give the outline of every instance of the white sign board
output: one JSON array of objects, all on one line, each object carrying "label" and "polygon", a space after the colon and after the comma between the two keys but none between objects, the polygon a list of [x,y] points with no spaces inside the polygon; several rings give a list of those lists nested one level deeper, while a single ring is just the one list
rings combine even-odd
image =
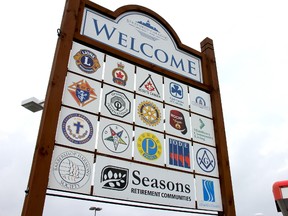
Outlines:
[{"label": "white sign board", "polygon": [[103,88],[102,99],[101,110],[101,114],[108,117],[117,119],[131,123],[133,122],[133,116],[134,106],[133,99],[134,101],[134,96],[132,93],[118,89],[114,87],[108,85],[104,85]]},{"label": "white sign board", "polygon": [[103,66],[104,58],[104,54],[88,47],[75,42],[73,42],[72,51],[71,49],[68,67],[68,70],[72,71],[81,75],[87,76],[93,79],[101,80],[102,78]]},{"label": "white sign board", "polygon": [[215,142],[214,129],[213,122],[212,120],[198,115],[192,114],[191,116],[192,128],[192,132],[193,140],[197,142],[204,143],[210,145],[215,146]]},{"label": "white sign board", "polygon": [[95,145],[97,126],[97,116],[92,115],[87,113],[72,109],[67,108],[62,106],[58,122],[55,141],[57,144],[61,144],[63,145],[81,149],[93,151],[95,150]]},{"label": "white sign board", "polygon": [[185,173],[181,173],[160,168],[152,167],[134,163],[112,159],[107,157],[97,156],[96,161],[94,180],[94,188],[93,195],[108,198],[115,198],[124,200],[135,201],[153,204],[158,204],[176,207],[195,208],[195,198],[194,196],[195,192],[193,175]]},{"label": "white sign board", "polygon": [[119,59],[106,55],[105,69],[104,74],[104,78],[105,82],[109,83],[120,88],[124,88],[126,90],[134,91],[134,80],[135,66]]},{"label": "white sign board", "polygon": [[[201,61],[196,52],[183,51],[179,49],[171,34],[171,28],[165,29],[167,25],[138,10],[122,13],[115,20],[85,7],[81,26],[79,43],[74,42],[70,54],[63,94],[61,111],[59,117],[49,179],[49,188],[79,194],[83,194],[111,199],[182,208],[218,211],[222,210],[221,194],[210,94],[180,82],[181,78],[191,81],[203,82],[202,76]],[[94,47],[100,44],[104,45],[99,53]],[[91,47],[87,46],[92,40],[96,41]],[[125,52],[129,55],[122,59]],[[105,54],[105,48],[111,50]]]},{"label": "white sign board", "polygon": [[158,21],[153,18],[138,12],[128,12],[121,15],[115,20],[113,20],[87,8],[85,8],[82,23],[81,34],[102,43],[120,50],[134,56],[178,74],[197,81],[202,82],[201,62],[199,58],[188,53],[182,51],[178,49],[175,42],[169,33]]},{"label": "white sign board", "polygon": [[192,87],[189,87],[190,103],[192,112],[196,113],[212,118],[212,112],[210,95],[208,93],[204,92]]},{"label": "white sign board", "polygon": [[111,120],[101,117],[99,125],[99,129],[97,145],[97,152],[104,153],[109,155],[113,155],[117,157],[125,158],[130,159],[132,158],[132,137],[133,139],[132,130],[132,125],[125,124]]},{"label": "white sign board", "polygon": [[181,110],[175,107],[169,106],[170,105],[165,105],[165,117],[166,117],[165,121],[165,125],[167,133],[173,135],[188,139],[191,139],[190,120],[188,111]]},{"label": "white sign board", "polygon": [[195,167],[195,172],[198,173],[206,175],[218,177],[219,176],[218,169],[218,163],[217,159],[216,148],[198,144],[194,142],[193,147],[195,148],[193,148],[195,163],[194,161]]},{"label": "white sign board", "polygon": [[135,127],[135,137],[134,154],[134,158],[135,160],[151,164],[164,166],[164,153],[165,155],[164,146],[164,135],[161,133],[159,133],[145,129],[137,127]]},{"label": "white sign board", "polygon": [[76,75],[72,73],[68,72],[66,78],[62,101],[64,103],[63,104],[86,111],[96,114],[98,114],[99,110],[100,94],[101,87],[101,83],[81,76]]},{"label": "white sign board", "polygon": [[159,75],[155,73],[144,69],[139,67],[137,67],[136,70],[136,91],[137,93],[154,99],[157,100],[163,101],[163,85],[162,76]]},{"label": "white sign board", "polygon": [[164,86],[165,102],[167,103],[181,108],[187,110],[189,109],[188,102],[188,90],[187,85],[181,83],[174,80],[168,78],[164,78]]},{"label": "white sign board", "polygon": [[164,120],[163,111],[163,104],[154,100],[153,100],[137,95],[136,98],[135,103],[136,105],[135,110],[136,108],[135,115],[135,124],[140,126],[147,127],[154,130],[163,131],[163,118]]},{"label": "white sign board", "polygon": [[52,189],[56,189],[73,192],[79,193],[90,194],[92,179],[93,162],[94,156],[92,153],[88,153],[76,150],[55,146],[51,163],[50,173],[49,177],[48,188]]}]

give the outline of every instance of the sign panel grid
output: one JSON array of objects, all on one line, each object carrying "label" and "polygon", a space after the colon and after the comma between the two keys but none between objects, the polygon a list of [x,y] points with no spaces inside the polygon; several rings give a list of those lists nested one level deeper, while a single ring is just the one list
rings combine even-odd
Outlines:
[{"label": "sign panel grid", "polygon": [[[139,201],[149,203],[195,208],[195,202],[198,202],[199,209],[220,210],[218,197],[208,200],[206,196],[215,196],[213,191],[219,185],[218,176],[217,158],[215,146],[210,98],[209,94],[168,78],[164,78],[160,75],[107,55],[104,63],[104,54],[77,43],[73,43],[68,68],[75,73],[68,72],[62,100],[63,104],[72,108],[63,107],[59,119],[55,142],[64,147],[56,147],[51,167],[49,188],[90,194],[90,188],[94,183],[93,196],[110,197],[131,201]],[[88,65],[92,67],[93,60],[89,58],[95,57],[96,52],[99,56],[97,61],[98,69],[93,72],[91,67],[87,73]],[[186,183],[171,179],[171,170],[175,170],[175,176],[185,176]],[[156,177],[150,177],[152,169],[163,174]],[[96,170],[92,173],[93,161],[96,156]],[[209,202],[214,202],[216,198],[219,206],[214,205],[208,206]],[[206,181],[201,175],[215,177]],[[112,159],[98,155],[98,153],[109,156],[114,158],[112,164]],[[103,89],[100,82],[102,76],[104,80]],[[104,73],[97,71],[102,66]],[[211,187],[207,193],[207,184]],[[197,174],[195,181],[193,173]],[[137,76],[135,81],[135,67]],[[194,180],[197,184],[194,189]],[[72,107],[78,109],[73,111]],[[164,168],[169,167],[170,171]],[[145,176],[140,176],[145,172]],[[93,184],[90,179],[94,179]]]},{"label": "sign panel grid", "polygon": [[[49,188],[102,197],[123,199],[132,201],[179,207],[195,208],[197,203],[198,209],[221,210],[221,202],[216,150],[210,98],[209,94],[179,82],[133,65],[122,60],[107,55],[104,63],[105,54],[73,42],[68,68],[74,73],[68,72],[64,89],[62,102],[66,107],[62,107],[59,119],[55,141],[57,146],[54,153],[50,175]],[[98,69],[93,72],[91,67],[87,75],[88,65],[92,67],[95,52],[98,57]],[[178,180],[171,177],[171,172],[178,176]],[[93,184],[93,194],[90,194],[90,189]],[[153,169],[158,175],[150,174]],[[97,70],[102,67],[103,74]],[[92,160],[96,156],[96,165]],[[104,84],[98,82],[103,78]],[[96,169],[92,171],[93,163]]]},{"label": "sign panel grid", "polygon": [[175,48],[173,39],[166,29],[155,19],[137,12],[123,13],[115,21],[85,7],[80,34],[83,36],[119,50],[123,52],[170,71],[169,77],[164,73],[158,73],[138,63],[134,63],[125,57],[114,57],[111,52],[105,53],[77,42],[73,42],[68,65],[68,69],[62,99],[62,105],[55,137],[55,146],[50,171],[48,189],[58,190],[91,196],[101,197],[156,205],[199,210],[223,211],[217,152],[217,145],[214,132],[211,98],[210,94],[196,87],[183,82],[176,78],[171,78],[171,72],[202,83],[201,59],[181,51]]}]

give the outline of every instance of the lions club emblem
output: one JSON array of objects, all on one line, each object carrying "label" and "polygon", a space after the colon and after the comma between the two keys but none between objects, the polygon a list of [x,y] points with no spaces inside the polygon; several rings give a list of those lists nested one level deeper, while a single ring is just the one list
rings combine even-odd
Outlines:
[{"label": "lions club emblem", "polygon": [[79,68],[81,70],[86,73],[91,74],[97,71],[101,66],[98,60],[96,55],[92,52],[88,50],[82,49],[81,50],[77,52],[74,56],[74,59],[76,64]]}]

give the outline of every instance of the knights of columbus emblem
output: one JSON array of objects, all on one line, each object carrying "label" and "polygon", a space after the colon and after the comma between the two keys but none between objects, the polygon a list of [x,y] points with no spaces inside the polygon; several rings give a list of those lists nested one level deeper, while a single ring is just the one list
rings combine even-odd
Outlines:
[{"label": "knights of columbus emblem", "polygon": [[73,84],[69,86],[68,85],[68,90],[78,105],[83,107],[85,106],[96,99],[97,99],[97,96],[94,90],[89,84],[86,80],[81,80],[77,82],[73,82]]},{"label": "knights of columbus emblem", "polygon": [[117,64],[119,66],[112,71],[113,81],[115,83],[122,86],[126,86],[126,83],[128,79],[127,73],[124,70],[124,64],[121,63],[121,62]]}]

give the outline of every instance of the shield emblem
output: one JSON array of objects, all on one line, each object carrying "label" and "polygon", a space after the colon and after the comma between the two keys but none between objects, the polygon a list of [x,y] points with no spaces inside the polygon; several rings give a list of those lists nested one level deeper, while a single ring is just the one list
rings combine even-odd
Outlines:
[{"label": "shield emblem", "polygon": [[89,101],[90,95],[90,94],[89,90],[85,90],[78,88],[76,88],[76,95],[78,99],[81,103],[85,103],[88,99]]}]

